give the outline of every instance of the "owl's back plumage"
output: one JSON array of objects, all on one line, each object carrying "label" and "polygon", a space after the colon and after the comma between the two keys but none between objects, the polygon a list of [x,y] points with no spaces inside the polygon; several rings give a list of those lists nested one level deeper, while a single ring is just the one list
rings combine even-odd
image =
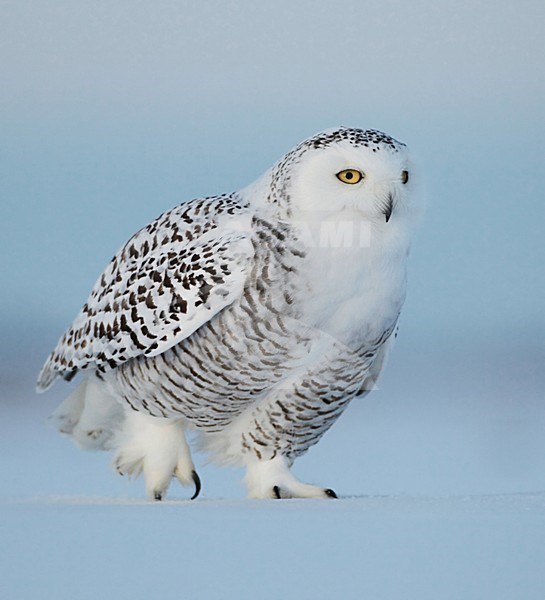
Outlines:
[{"label": "owl's back plumage", "polygon": [[[167,212],[138,232],[118,252],[95,285],[88,300],[47,361],[39,377],[38,389],[47,389],[59,376],[69,380],[80,370],[88,377],[55,413],[60,427],[83,445],[114,449],[118,471],[145,474],[150,497],[162,498],[173,474],[183,483],[198,481],[183,431],[188,425],[198,429],[203,447],[222,461],[245,464],[250,495],[258,497],[331,496],[335,493],[297,482],[288,470],[292,461],[317,441],[343,411],[349,401],[371,389],[380,373],[404,298],[406,259],[415,211],[408,199],[408,159],[404,145],[379,132],[342,128],[321,133],[297,146],[255,183],[237,193],[187,202]],[[349,179],[362,176],[354,185]]]}]

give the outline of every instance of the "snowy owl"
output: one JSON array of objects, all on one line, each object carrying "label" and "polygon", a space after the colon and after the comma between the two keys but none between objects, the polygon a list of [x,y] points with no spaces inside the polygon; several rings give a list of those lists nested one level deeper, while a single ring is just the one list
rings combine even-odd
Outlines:
[{"label": "snowy owl", "polygon": [[111,450],[118,473],[136,476],[143,472],[149,499],[162,500],[173,477],[185,485],[195,485],[195,498],[201,487],[185,432],[194,429],[197,445],[221,463],[245,466],[248,495],[253,498],[336,498],[334,490],[300,482],[290,471],[293,461],[323,436],[352,400],[371,391],[383,367],[405,296],[407,259],[418,208],[412,192],[414,181],[406,145],[379,131],[342,127],[321,132],[296,146],[253,183],[238,192],[188,201],[162,214],[128,240],[99,277],[86,303],[45,363],[38,380],[38,391],[46,391],[59,376],[70,381],[80,370],[84,379],[52,415],[60,431],[71,435],[80,447]]}]

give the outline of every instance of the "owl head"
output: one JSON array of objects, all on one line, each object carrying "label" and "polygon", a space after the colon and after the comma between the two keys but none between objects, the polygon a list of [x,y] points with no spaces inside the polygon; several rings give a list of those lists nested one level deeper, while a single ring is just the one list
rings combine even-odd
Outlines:
[{"label": "owl head", "polygon": [[284,208],[293,216],[315,213],[331,214],[342,211],[356,213],[373,223],[387,226],[415,212],[416,206],[410,201],[415,178],[408,151],[404,144],[379,131],[340,127],[321,132],[301,143],[282,158],[270,171],[271,185],[270,202]]}]

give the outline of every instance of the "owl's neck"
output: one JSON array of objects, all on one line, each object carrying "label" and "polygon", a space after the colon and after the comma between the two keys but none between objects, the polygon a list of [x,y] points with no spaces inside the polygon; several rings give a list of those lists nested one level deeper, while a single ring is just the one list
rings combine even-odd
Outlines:
[{"label": "owl's neck", "polygon": [[321,219],[316,216],[303,222],[293,222],[305,251],[300,268],[304,281],[297,298],[302,318],[312,326],[320,328],[349,346],[357,340],[375,338],[394,323],[401,309],[405,297],[407,256],[409,252],[409,236],[405,225],[392,220],[387,224],[366,221],[353,212],[343,211]]}]

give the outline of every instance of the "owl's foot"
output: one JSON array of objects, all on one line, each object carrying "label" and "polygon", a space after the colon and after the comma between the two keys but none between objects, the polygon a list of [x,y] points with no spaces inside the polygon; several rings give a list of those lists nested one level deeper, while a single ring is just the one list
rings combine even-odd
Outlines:
[{"label": "owl's foot", "polygon": [[196,472],[185,436],[183,423],[149,416],[132,410],[127,413],[122,428],[116,437],[116,450],[114,458],[114,466],[120,474],[137,477],[142,473],[144,474],[147,495],[150,500],[160,500],[164,499],[171,480],[174,476],[185,486],[194,485],[196,490],[191,499],[196,498],[201,488],[200,478]]},{"label": "owl's foot", "polygon": [[278,456],[271,460],[257,460],[247,463],[247,473],[245,479],[249,498],[259,498],[263,499],[270,498],[282,499],[291,498],[338,498],[333,490],[303,483],[297,480],[290,471],[288,463],[284,457]]}]

